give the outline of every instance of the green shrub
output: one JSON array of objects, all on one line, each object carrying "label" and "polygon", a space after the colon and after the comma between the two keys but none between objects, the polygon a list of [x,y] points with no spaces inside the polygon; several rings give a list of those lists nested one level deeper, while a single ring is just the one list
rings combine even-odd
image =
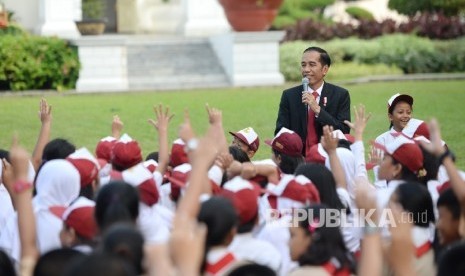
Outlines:
[{"label": "green shrub", "polygon": [[373,17],[372,13],[365,9],[360,7],[352,6],[353,7],[349,7],[345,10],[348,14],[356,19],[361,20],[374,20],[374,15]]},{"label": "green shrub", "polygon": [[341,63],[337,63],[331,66],[327,76],[328,81],[341,80],[346,80],[364,77],[368,77],[378,75],[402,75],[402,70],[395,66],[390,66],[383,64],[362,64],[354,62],[343,62]]},{"label": "green shrub", "polygon": [[278,15],[274,20],[272,24],[273,28],[276,29],[283,29],[286,27],[291,26],[296,24],[297,20],[297,19],[292,18],[291,16],[285,15]]},{"label": "green shrub", "polygon": [[[298,41],[283,43],[280,47],[280,70],[287,81],[301,81],[300,62],[303,51],[310,46],[317,46],[326,49],[331,56],[332,62],[331,68],[328,75],[328,79],[348,79],[374,75],[386,75],[401,74],[402,70],[392,65],[391,66],[382,64],[361,64],[354,62],[345,62],[343,58],[345,55],[342,51],[343,47],[336,47],[337,44],[344,44],[346,40],[337,40],[339,41],[322,42],[312,42]],[[348,45],[355,45],[358,39],[347,39]]]},{"label": "green shrub", "polygon": [[51,89],[62,90],[74,88],[78,77],[80,66],[76,48],[72,47],[63,40],[56,38],[32,36],[25,35],[19,36],[5,35],[0,37],[0,90],[6,90]]},{"label": "green shrub", "polygon": [[436,12],[440,11],[448,15],[458,15],[465,7],[465,0],[428,0],[416,1],[394,0],[389,0],[388,4],[388,8],[396,10],[400,13],[408,15],[414,15],[418,12]]},{"label": "green shrub", "polygon": [[462,50],[465,48],[465,38],[456,39],[445,41],[436,41],[434,42],[436,53],[433,57],[432,55],[434,72],[465,72],[465,51]]},{"label": "green shrub", "polygon": [[102,19],[105,15],[105,11],[106,7],[105,5],[105,1],[101,0],[82,0],[81,8],[82,10],[82,15],[84,20],[91,20]]},{"label": "green shrub", "polygon": [[13,22],[10,22],[8,26],[5,28],[0,28],[0,36],[3,35],[26,35],[27,33],[22,27],[17,24]]},{"label": "green shrub", "polygon": [[297,81],[301,80],[300,66],[300,62],[302,57],[302,52],[310,46],[309,42],[299,41],[295,41],[291,42],[287,42],[280,45],[280,70],[284,77],[286,81]]},{"label": "green shrub", "polygon": [[327,5],[332,4],[333,0],[320,0],[316,1],[302,0],[285,0],[280,7],[278,14],[273,23],[273,27],[276,29],[282,29],[289,26],[296,25],[297,21],[303,19],[307,19],[311,18],[319,22],[324,22],[329,24],[333,23],[331,19],[326,18],[316,9],[320,9]]},{"label": "green shrub", "polygon": [[368,41],[366,47],[356,52],[355,56],[355,60],[361,63],[373,64],[382,63],[389,65],[394,65],[402,69],[404,73],[423,73],[434,72],[434,67],[432,58],[435,54],[436,51],[433,43],[431,40],[410,35],[395,34],[384,36]]},{"label": "green shrub", "polygon": [[336,0],[302,0],[302,7],[305,9],[313,10],[314,9],[325,8],[325,7],[333,4]]}]

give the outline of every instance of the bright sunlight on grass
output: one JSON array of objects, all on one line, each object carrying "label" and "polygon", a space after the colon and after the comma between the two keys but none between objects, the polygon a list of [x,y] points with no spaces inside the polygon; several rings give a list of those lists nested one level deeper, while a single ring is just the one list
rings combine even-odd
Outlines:
[{"label": "bright sunlight on grass", "polygon": [[[146,120],[154,117],[152,106],[161,103],[168,105],[176,115],[173,120],[170,129],[170,140],[175,140],[178,127],[183,119],[183,110],[188,109],[195,129],[200,135],[204,132],[208,123],[204,106],[206,102],[223,110],[224,125],[225,131],[232,131],[251,126],[259,133],[262,142],[258,154],[257,159],[268,158],[271,150],[263,142],[267,138],[272,138],[280,97],[284,87],[245,88],[158,92],[97,94],[46,94],[46,99],[52,106],[53,121],[51,138],[62,137],[69,139],[78,147],[85,146],[93,152],[99,139],[110,134],[111,117],[117,113],[124,123],[124,131],[140,142],[144,156],[158,148],[156,132]],[[388,128],[387,111],[387,99],[393,94],[399,92],[410,93],[414,98],[414,117],[426,120],[435,117],[439,119],[444,139],[458,157],[458,165],[464,168],[465,144],[465,130],[463,126],[465,95],[463,90],[465,80],[459,81],[433,81],[373,83],[354,85],[344,85],[350,92],[353,106],[359,103],[364,104],[369,112],[373,114],[366,131],[365,139],[367,143]],[[0,97],[0,122],[2,133],[0,140],[0,148],[9,148],[12,135],[16,130],[19,135],[21,143],[31,151],[34,146],[40,126],[40,122],[37,116],[39,101],[42,95],[25,96],[17,95]]]}]

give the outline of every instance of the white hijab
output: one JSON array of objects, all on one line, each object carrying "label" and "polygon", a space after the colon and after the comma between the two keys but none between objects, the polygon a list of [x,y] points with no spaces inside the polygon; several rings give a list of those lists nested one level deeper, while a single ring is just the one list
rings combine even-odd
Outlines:
[{"label": "white hijab", "polygon": [[[355,198],[354,193],[354,180],[356,172],[355,158],[354,155],[351,150],[346,149],[346,148],[339,147],[335,150],[339,158],[340,162],[345,174],[345,177],[347,185],[347,189],[350,196],[352,200]],[[329,158],[326,158],[325,162],[325,166],[329,169],[331,170],[330,165]]]},{"label": "white hijab", "polygon": [[78,197],[80,189],[80,176],[78,170],[68,161],[61,159],[52,160],[45,163],[39,172],[36,181],[36,189],[37,193],[33,201],[34,207],[36,212],[44,210],[48,210],[50,206],[68,206],[72,201]]},{"label": "white hijab", "polygon": [[[80,176],[77,170],[72,164],[65,160],[59,159],[46,162],[38,173],[36,184],[37,194],[33,200],[33,204],[36,221],[37,239],[40,255],[50,250],[62,247],[59,236],[63,222],[49,211],[49,207],[54,206],[68,206],[72,201],[78,197],[80,189]],[[6,250],[17,263],[20,258],[20,244],[18,227],[17,222],[17,217],[15,214],[7,223],[0,236],[0,247]]]},{"label": "white hijab", "polygon": [[52,249],[61,247],[59,235],[62,228],[62,221],[50,212],[49,208],[52,206],[67,206],[79,196],[80,186],[80,175],[78,171],[72,164],[65,160],[59,159],[46,162],[39,172],[36,182],[36,186],[37,194],[33,201],[34,209],[36,217],[37,233],[37,238],[39,250],[42,254]]}]

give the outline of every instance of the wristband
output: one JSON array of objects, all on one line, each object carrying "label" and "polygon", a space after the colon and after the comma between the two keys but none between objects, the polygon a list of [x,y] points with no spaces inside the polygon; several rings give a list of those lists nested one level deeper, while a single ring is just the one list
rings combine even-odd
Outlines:
[{"label": "wristband", "polygon": [[21,180],[17,180],[14,184],[13,187],[14,192],[17,194],[21,193],[31,188],[32,188],[32,184],[29,182]]},{"label": "wristband", "polygon": [[443,164],[444,160],[447,157],[451,157],[452,159],[452,154],[450,150],[447,148],[445,149],[447,150],[438,157],[439,164]]},{"label": "wristband", "polygon": [[197,149],[199,142],[197,138],[193,138],[188,141],[187,142],[185,147],[185,151],[186,153]]}]

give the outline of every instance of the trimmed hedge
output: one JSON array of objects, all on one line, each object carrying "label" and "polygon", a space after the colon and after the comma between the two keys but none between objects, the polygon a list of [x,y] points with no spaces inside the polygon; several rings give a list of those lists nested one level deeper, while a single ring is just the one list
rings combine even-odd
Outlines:
[{"label": "trimmed hedge", "polygon": [[[299,64],[303,50],[312,45],[322,47],[328,51],[335,65],[331,70],[333,78],[363,76],[378,74],[417,73],[465,72],[465,50],[465,38],[446,41],[435,41],[411,35],[396,34],[385,36],[370,40],[365,40],[356,38],[336,39],[324,42],[304,41],[284,42],[280,47],[280,70],[288,81],[297,81],[301,79]],[[346,63],[352,63],[353,71],[342,69],[339,76],[336,68],[346,66]]]},{"label": "trimmed hedge", "polygon": [[[330,43],[321,43],[298,41],[283,43],[280,47],[280,70],[287,81],[292,81],[299,82],[302,78],[300,70],[300,61],[303,50],[312,45],[322,47],[329,52],[332,60],[331,68],[328,75],[328,79],[333,80],[349,79],[367,76],[368,71],[370,75],[389,75],[402,74],[402,70],[394,66],[390,66],[382,64],[363,64],[353,61],[353,57],[350,53],[351,60],[346,60],[347,57],[343,50],[351,47],[344,48],[348,45],[353,42],[354,44],[356,39],[349,39],[349,44],[328,42]],[[343,48],[338,46],[338,45],[343,45]]]},{"label": "trimmed hedge", "polygon": [[78,78],[80,65],[76,48],[73,47],[65,41],[58,38],[33,36],[27,35],[1,35],[0,40],[0,90],[16,90],[45,89],[64,90],[74,88]]},{"label": "trimmed hedge", "polygon": [[351,16],[356,19],[360,20],[364,19],[365,20],[373,20],[375,19],[372,13],[369,11],[365,9],[360,7],[353,6],[351,7],[347,7],[345,11]]}]

